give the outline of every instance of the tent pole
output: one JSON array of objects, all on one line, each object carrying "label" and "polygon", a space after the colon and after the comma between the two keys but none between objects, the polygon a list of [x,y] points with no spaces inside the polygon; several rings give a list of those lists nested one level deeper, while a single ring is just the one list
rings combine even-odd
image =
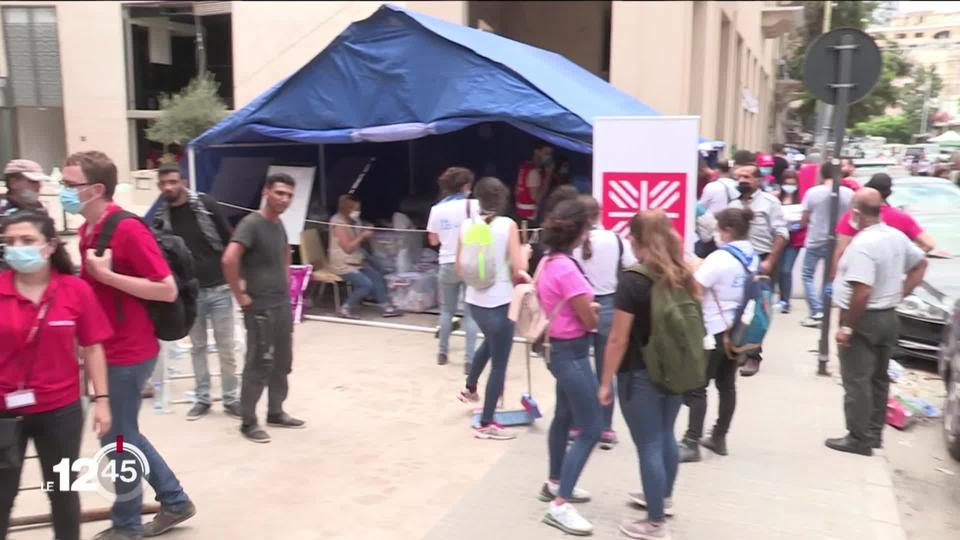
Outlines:
[{"label": "tent pole", "polygon": [[324,212],[328,210],[328,204],[327,181],[325,167],[325,146],[321,144],[322,145],[318,145],[318,164],[320,175],[321,202],[321,206]]},{"label": "tent pole", "polygon": [[197,186],[196,171],[196,156],[195,147],[189,144],[187,148],[188,160],[188,189],[196,191]]}]

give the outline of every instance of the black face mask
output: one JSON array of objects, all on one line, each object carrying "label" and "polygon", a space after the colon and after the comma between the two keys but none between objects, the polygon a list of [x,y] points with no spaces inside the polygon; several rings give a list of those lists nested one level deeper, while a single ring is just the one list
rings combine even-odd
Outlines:
[{"label": "black face mask", "polygon": [[753,193],[754,189],[749,183],[738,183],[737,188],[738,192],[742,195],[749,195]]}]

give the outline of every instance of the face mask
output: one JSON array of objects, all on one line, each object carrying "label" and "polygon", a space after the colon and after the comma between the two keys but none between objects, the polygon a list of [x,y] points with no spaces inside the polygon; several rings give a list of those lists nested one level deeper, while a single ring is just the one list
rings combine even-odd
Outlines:
[{"label": "face mask", "polygon": [[43,269],[49,261],[42,255],[40,246],[6,246],[4,249],[4,261],[17,272],[26,273],[33,273]]},{"label": "face mask", "polygon": [[349,216],[352,220],[357,221],[359,221],[361,213],[359,210],[355,210],[350,212]]},{"label": "face mask", "polygon": [[799,186],[795,185],[786,184],[781,186],[782,191],[787,194],[793,194],[798,191],[797,190]]},{"label": "face mask", "polygon": [[35,191],[28,189],[21,189],[17,194],[19,199],[26,203],[31,205],[36,204],[39,200],[39,193]]},{"label": "face mask", "polygon": [[548,156],[542,156],[539,161],[540,161],[540,166],[544,167],[552,163],[553,161],[552,156],[546,155]]},{"label": "face mask", "polygon": [[59,197],[62,206],[65,211],[71,214],[78,214],[82,211],[84,204],[79,198],[79,191],[75,188],[64,187],[60,190]]},{"label": "face mask", "polygon": [[768,176],[772,174],[772,168],[768,167],[762,167],[761,166],[760,171],[763,176]]},{"label": "face mask", "polygon": [[727,242],[723,241],[719,232],[715,232],[713,235],[713,239],[715,243],[718,248],[721,248],[727,245]]},{"label": "face mask", "polygon": [[855,218],[855,214],[851,213],[848,223],[855,230],[859,230],[860,228],[859,219]]},{"label": "face mask", "polygon": [[751,184],[747,183],[738,183],[737,188],[738,192],[742,195],[749,195],[753,193],[754,189]]}]

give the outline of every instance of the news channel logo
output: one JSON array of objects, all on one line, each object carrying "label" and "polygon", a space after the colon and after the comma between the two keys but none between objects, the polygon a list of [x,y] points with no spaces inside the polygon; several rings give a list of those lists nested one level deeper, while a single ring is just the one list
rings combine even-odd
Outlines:
[{"label": "news channel logo", "polygon": [[52,468],[58,479],[43,484],[40,488],[44,491],[96,492],[109,501],[120,502],[128,501],[140,496],[143,491],[143,483],[150,474],[149,464],[143,452],[135,445],[124,442],[122,436],[118,436],[116,441],[104,446],[92,457],[81,457],[75,460],[64,458]]}]

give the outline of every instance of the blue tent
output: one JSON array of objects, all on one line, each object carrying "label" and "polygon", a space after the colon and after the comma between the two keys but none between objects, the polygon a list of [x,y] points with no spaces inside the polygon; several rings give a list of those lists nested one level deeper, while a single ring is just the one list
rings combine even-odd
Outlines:
[{"label": "blue tent", "polygon": [[[207,147],[243,143],[271,143],[338,144],[401,141],[456,131],[483,122],[504,122],[558,146],[583,153],[591,153],[593,119],[598,116],[657,115],[655,111],[563,57],[493,34],[451,23],[386,4],[367,19],[352,24],[327,47],[296,73],[280,82],[188,144],[200,169],[212,173],[203,153]],[[200,174],[200,188],[209,187],[211,180]]]}]

